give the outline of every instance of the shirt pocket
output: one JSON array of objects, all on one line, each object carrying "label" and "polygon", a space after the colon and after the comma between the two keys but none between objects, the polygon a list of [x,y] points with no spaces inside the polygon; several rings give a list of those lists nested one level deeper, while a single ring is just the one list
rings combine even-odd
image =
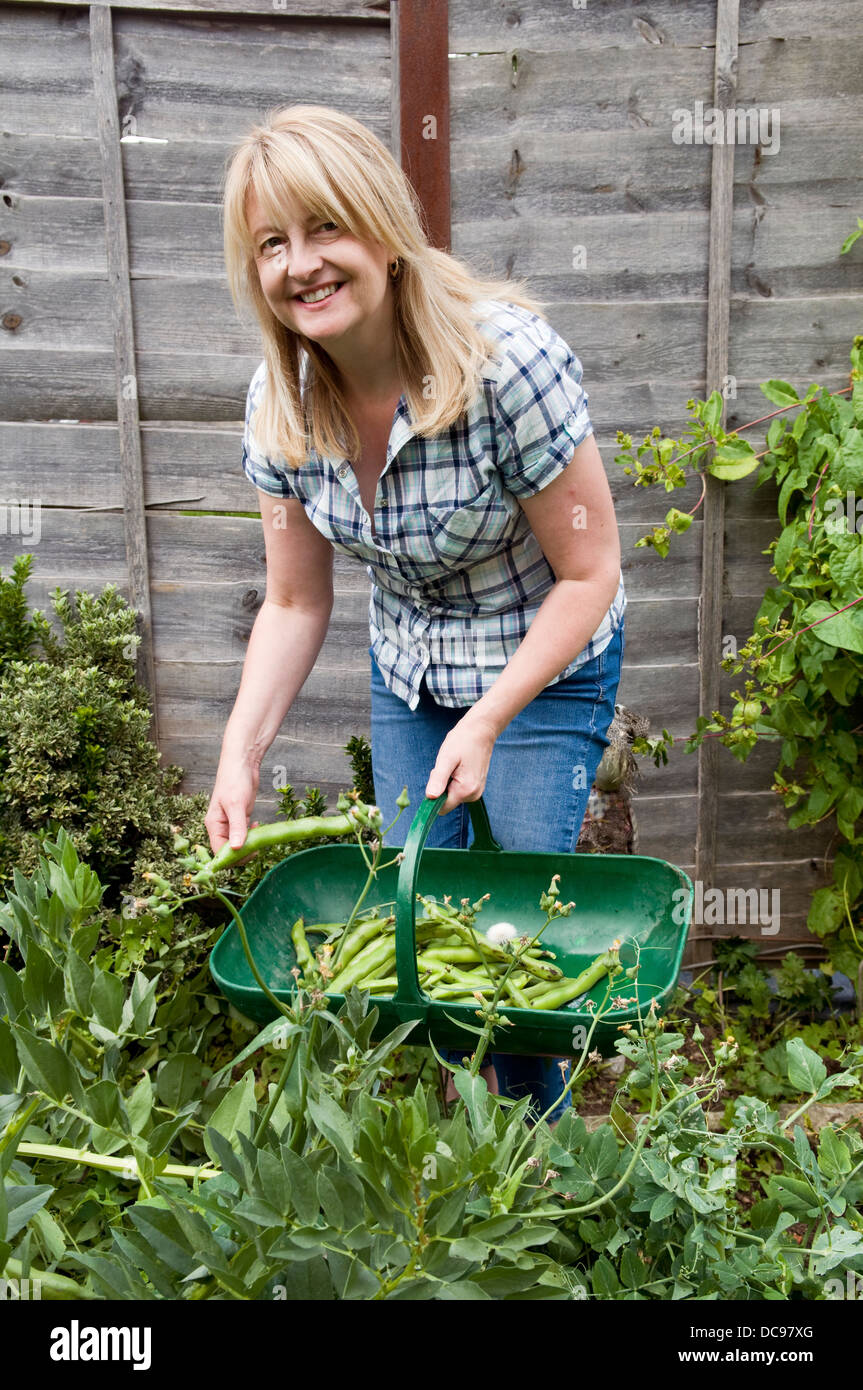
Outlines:
[{"label": "shirt pocket", "polygon": [[467,566],[503,550],[515,532],[517,519],[512,516],[493,480],[472,499],[458,503],[453,501],[430,504],[428,508],[428,520],[431,545],[437,554],[451,563]]}]

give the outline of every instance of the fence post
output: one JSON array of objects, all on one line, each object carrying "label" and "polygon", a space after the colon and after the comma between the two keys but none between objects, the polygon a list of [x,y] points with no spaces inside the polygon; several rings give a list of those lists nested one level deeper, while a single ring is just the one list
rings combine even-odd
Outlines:
[{"label": "fence post", "polygon": [[113,321],[121,481],[126,555],[131,604],[140,614],[141,641],[137,655],[137,677],[150,694],[152,707],[150,733],[158,744],[158,728],[141,443],[124,183],[115,77],[112,17],[109,4],[97,3],[90,5],[91,60],[100,151],[106,240],[107,274]]},{"label": "fence post", "polygon": [[[706,394],[723,389],[728,367],[734,171],[735,144],[724,139],[714,143],[712,153],[709,244],[708,312],[706,366]],[[702,533],[702,571],[698,614],[699,714],[708,717],[719,706],[723,609],[724,535],[724,483],[707,474]],[[707,739],[698,749],[698,798],[694,876],[709,888],[715,874],[718,810],[719,746],[716,739]],[[725,122],[725,112],[736,103],[739,0],[717,0],[713,105]],[[696,928],[691,935],[693,944],[700,936]],[[722,421],[724,425],[725,406],[723,393]]]},{"label": "fence post", "polygon": [[448,61],[448,0],[391,0],[390,15],[393,27],[394,73],[394,103],[398,117],[398,134],[393,136],[399,150],[401,166],[417,193],[424,211],[429,242],[438,249],[451,251],[450,136],[449,70]]}]

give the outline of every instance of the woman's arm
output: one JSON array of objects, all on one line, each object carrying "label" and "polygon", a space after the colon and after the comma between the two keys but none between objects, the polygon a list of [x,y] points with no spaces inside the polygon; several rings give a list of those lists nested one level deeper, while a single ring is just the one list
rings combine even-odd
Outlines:
[{"label": "woman's arm", "polygon": [[518,499],[557,580],[532,620],[526,635],[490,690],[471,707],[470,718],[488,722],[496,738],[513,718],[582,651],[601,622],[618,590],[621,558],[619,534],[611,494],[599,450],[592,434],[577,446],[565,471],[533,497]]},{"label": "woman's arm", "polygon": [[299,500],[276,498],[258,490],[268,564],[266,596],[251,633],[237,697],[225,729],[216,781],[205,823],[214,853],[228,840],[234,847],[243,843],[257,792],[262,759],[276,736],[286,714],[311,671],[325,639],[333,604],[333,546],[310,523]]},{"label": "woman's arm", "polygon": [[565,471],[535,495],[518,499],[557,580],[531,622],[526,635],[490,689],[467,712],[443,742],[425,792],[430,798],[442,794],[452,776],[450,795],[441,810],[442,814],[482,794],[495,741],[504,728],[582,651],[601,622],[616,594],[620,575],[620,542],[612,498],[595,438],[590,434],[575,450]]}]

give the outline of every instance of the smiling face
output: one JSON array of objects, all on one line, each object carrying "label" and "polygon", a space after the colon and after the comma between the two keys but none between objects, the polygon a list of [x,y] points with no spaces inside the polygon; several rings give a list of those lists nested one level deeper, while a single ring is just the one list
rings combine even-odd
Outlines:
[{"label": "smiling face", "polygon": [[[262,293],[274,315],[285,327],[316,341],[326,350],[330,344],[357,345],[379,341],[381,333],[392,331],[392,293],[388,271],[389,254],[384,246],[364,243],[332,222],[297,208],[283,226],[273,226],[253,189],[246,198],[247,221],[255,249],[255,262]],[[304,302],[301,295],[338,286],[335,292],[310,302]]]}]

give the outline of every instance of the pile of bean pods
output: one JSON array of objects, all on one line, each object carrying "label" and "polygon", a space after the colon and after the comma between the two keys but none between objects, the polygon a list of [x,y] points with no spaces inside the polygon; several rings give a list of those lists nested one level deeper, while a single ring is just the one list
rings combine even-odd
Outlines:
[{"label": "pile of bean pods", "polygon": [[[417,894],[425,909],[416,919],[417,961],[420,986],[432,999],[459,1002],[492,998],[504,974],[509,970],[500,1003],[505,1006],[548,1010],[559,1008],[580,997],[607,974],[614,976],[621,970],[616,942],[576,977],[567,977],[554,962],[554,953],[516,938],[495,943],[471,924],[484,899],[471,905],[465,898],[460,906]],[[395,929],[395,915],[378,907],[355,919],[347,931],[342,923],[306,924],[302,917],[294,923],[291,933],[303,987],[343,995],[353,984],[378,996],[392,995],[397,988]],[[313,952],[308,937],[317,935],[326,938]],[[516,949],[521,953],[516,967],[510,970]]]}]

